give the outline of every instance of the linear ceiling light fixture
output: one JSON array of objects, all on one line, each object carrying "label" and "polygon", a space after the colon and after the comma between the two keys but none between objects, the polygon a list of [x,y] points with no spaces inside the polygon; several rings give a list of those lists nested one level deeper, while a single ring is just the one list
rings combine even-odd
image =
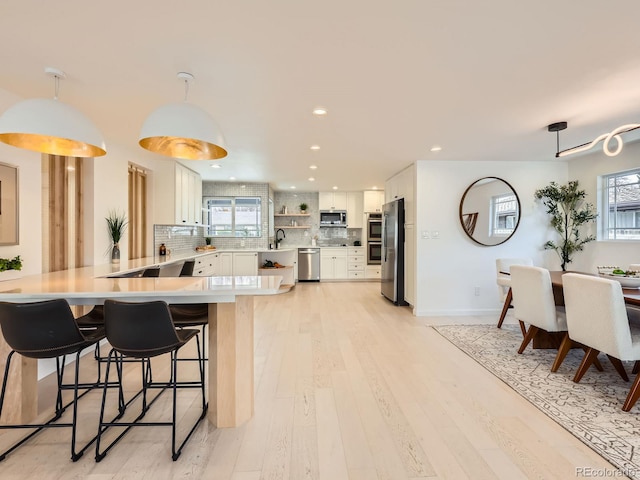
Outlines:
[{"label": "linear ceiling light fixture", "polygon": [[184,82],[185,88],[184,102],[180,103],[174,103],[161,106],[149,115],[142,126],[139,142],[140,146],[150,151],[163,155],[186,160],[214,160],[223,158],[228,155],[224,145],[224,138],[215,120],[204,110],[194,105],[187,103],[189,84],[195,79],[192,74],[185,72],[178,72],[177,77]]},{"label": "linear ceiling light fixture", "polygon": [[54,78],[55,86],[54,99],[45,99],[39,98],[23,100],[6,110],[0,117],[0,141],[7,144],[20,148],[53,155],[80,157],[98,157],[106,154],[105,144],[102,135],[95,125],[83,114],[74,108],[58,100],[59,80],[66,78],[65,73],[58,69],[47,67],[45,73]]},{"label": "linear ceiling light fixture", "polygon": [[[556,158],[563,157],[573,154],[584,152],[592,148],[603,140],[603,151],[608,156],[617,156],[622,150],[623,146],[623,142],[620,135],[640,128],[640,124],[628,124],[620,126],[609,133],[602,134],[594,139],[593,141],[570,148],[562,150],[559,149],[559,131],[563,130],[567,128],[567,122],[558,122],[548,125],[548,132],[556,132],[557,138],[557,149]],[[615,149],[611,149],[609,144],[612,139],[616,141]]]}]

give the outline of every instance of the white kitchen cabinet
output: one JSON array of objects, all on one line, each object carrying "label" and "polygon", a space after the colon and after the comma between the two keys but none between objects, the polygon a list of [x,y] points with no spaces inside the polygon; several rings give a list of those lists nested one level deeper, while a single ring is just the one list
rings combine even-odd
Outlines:
[{"label": "white kitchen cabinet", "polygon": [[347,220],[348,228],[362,228],[364,224],[363,192],[347,192]]},{"label": "white kitchen cabinet", "polygon": [[223,276],[229,276],[233,275],[233,254],[230,252],[219,253],[218,264],[218,275]]},{"label": "white kitchen cabinet", "polygon": [[400,198],[404,198],[405,218],[405,222],[411,224],[415,224],[415,208],[414,204],[415,200],[415,166],[411,165],[386,181],[385,186],[385,203],[387,203]]},{"label": "white kitchen cabinet", "polygon": [[382,213],[382,207],[385,202],[385,192],[382,190],[377,190],[373,191],[364,191],[363,195],[364,213]]},{"label": "white kitchen cabinet", "polygon": [[323,247],[321,250],[321,266],[320,270],[321,280],[346,279],[348,278],[348,267],[347,248],[329,248]]},{"label": "white kitchen cabinet", "polygon": [[253,276],[258,275],[258,252],[233,252],[233,276]]},{"label": "white kitchen cabinet", "polygon": [[219,253],[213,253],[194,258],[195,260],[193,275],[196,276],[213,276],[218,275],[218,271]]},{"label": "white kitchen cabinet", "polygon": [[368,279],[380,279],[381,277],[381,266],[379,265],[367,265],[365,268],[365,278]]},{"label": "white kitchen cabinet", "polygon": [[319,210],[347,210],[347,192],[319,192]]},{"label": "white kitchen cabinet", "polygon": [[366,260],[365,249],[362,247],[348,247],[347,257],[348,279],[365,279],[365,272]]},{"label": "white kitchen cabinet", "polygon": [[176,224],[202,224],[202,181],[199,174],[191,170],[176,162],[175,167],[175,220]]}]

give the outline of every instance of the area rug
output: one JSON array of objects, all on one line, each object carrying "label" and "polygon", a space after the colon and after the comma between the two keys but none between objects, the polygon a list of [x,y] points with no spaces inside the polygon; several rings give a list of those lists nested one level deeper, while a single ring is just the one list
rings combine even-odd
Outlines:
[{"label": "area rug", "polygon": [[[583,350],[575,349],[570,352],[557,373],[550,373],[550,367],[555,357],[556,350],[532,349],[530,345],[521,356],[516,353],[523,338],[518,326],[506,325],[500,330],[493,325],[435,326],[434,328],[443,336],[528,400],[543,412],[631,478],[640,480],[640,402],[628,413],[622,412],[621,407],[628,393],[633,377],[629,383],[623,381],[605,356],[601,354],[601,362],[605,371],[599,373],[593,366],[577,385],[571,380],[582,358]],[[625,362],[625,366],[629,375],[633,365]]]}]

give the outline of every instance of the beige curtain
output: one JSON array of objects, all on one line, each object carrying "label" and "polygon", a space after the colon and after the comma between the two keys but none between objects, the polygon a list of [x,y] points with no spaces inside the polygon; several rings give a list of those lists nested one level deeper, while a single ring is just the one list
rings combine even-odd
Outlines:
[{"label": "beige curtain", "polygon": [[146,257],[146,206],[147,184],[147,174],[145,170],[137,166],[130,164],[128,172],[128,193],[129,203],[128,207],[129,259],[133,259]]}]

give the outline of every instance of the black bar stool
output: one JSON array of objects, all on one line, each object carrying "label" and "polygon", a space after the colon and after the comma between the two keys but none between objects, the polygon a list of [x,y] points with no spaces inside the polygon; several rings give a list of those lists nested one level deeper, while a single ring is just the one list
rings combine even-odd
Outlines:
[{"label": "black bar stool", "polygon": [[[113,348],[109,354],[106,369],[106,378],[108,378],[112,360],[118,366],[121,357],[142,360],[142,406],[140,414],[131,422],[117,421],[105,422],[104,417],[108,385],[105,384],[101,408],[98,433],[96,444],[96,461],[101,461],[112,447],[134,426],[171,426],[172,434],[172,457],[174,461],[179,457],[184,446],[206,414],[207,408],[205,396],[205,380],[203,368],[199,368],[200,380],[196,382],[177,381],[178,351],[191,339],[197,336],[198,330],[192,329],[178,329],[174,326],[168,306],[164,301],[155,301],[135,303],[106,300],[104,306],[106,337]],[[176,449],[176,404],[177,388],[197,388],[201,390],[202,413],[193,425],[181,444]],[[172,418],[170,422],[141,422],[151,406],[167,388],[171,388],[173,397],[172,406]],[[168,382],[152,382],[148,375],[151,358],[169,353],[171,357],[171,374]],[[107,429],[115,426],[127,428],[101,452],[101,437]],[[160,388],[161,392],[148,402],[147,389]],[[200,365],[202,365],[200,345],[196,340]],[[122,370],[117,368],[118,382],[122,383]]]},{"label": "black bar stool", "polygon": [[[76,452],[76,435],[78,399],[100,383],[79,383],[79,363],[82,350],[95,344],[105,337],[104,329],[95,329],[89,332],[80,332],[67,301],[63,299],[46,301],[30,303],[14,303],[0,302],[0,324],[4,338],[12,350],[7,356],[0,398],[0,417],[1,415],[9,379],[10,364],[15,353],[32,359],[56,359],[57,379],[57,393],[54,416],[43,424],[20,424],[0,425],[0,429],[36,429],[0,454],[0,461],[18,447],[45,428],[56,427],[71,427],[71,458],[74,462],[79,459],[87,448],[96,440],[95,436],[80,450]],[[65,356],[75,354],[75,375],[73,384],[63,384]],[[69,405],[73,405],[72,422],[57,422]],[[62,390],[73,390],[73,401],[63,406]],[[79,395],[79,389],[86,390]]]}]

